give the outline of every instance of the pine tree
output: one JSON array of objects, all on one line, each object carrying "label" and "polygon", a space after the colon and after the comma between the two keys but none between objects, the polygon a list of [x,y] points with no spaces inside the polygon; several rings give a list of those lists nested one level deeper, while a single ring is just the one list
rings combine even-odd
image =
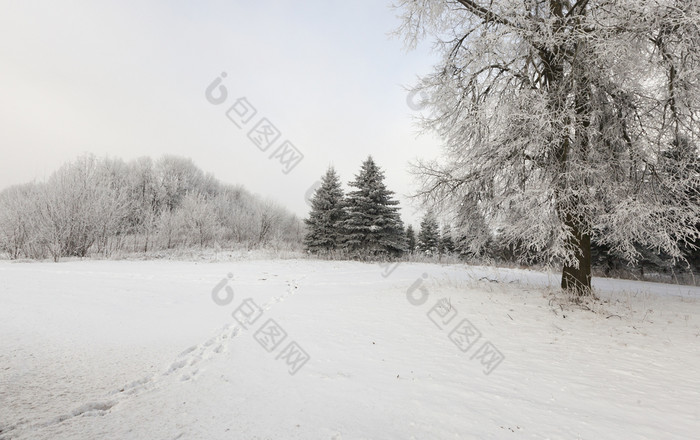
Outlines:
[{"label": "pine tree", "polygon": [[408,225],[406,231],[407,252],[412,253],[416,250],[416,239],[415,232],[412,225]]},{"label": "pine tree", "polygon": [[455,244],[453,239],[450,225],[444,225],[440,239],[440,254],[450,254],[454,253],[455,249]]},{"label": "pine tree", "polygon": [[344,197],[339,178],[333,167],[329,167],[321,182],[321,186],[315,191],[311,201],[312,209],[309,216],[305,221],[308,228],[304,241],[307,250],[313,253],[327,253],[339,249],[342,240],[340,228],[345,218],[345,213],[343,209]]},{"label": "pine tree", "polygon": [[418,248],[420,251],[429,255],[438,255],[440,242],[438,224],[434,216],[428,213],[421,222],[418,237]]},{"label": "pine tree", "polygon": [[360,172],[349,185],[357,189],[348,193],[346,201],[345,210],[347,217],[343,222],[344,248],[356,257],[399,256],[406,248],[406,239],[403,229],[403,224],[399,214],[398,201],[393,199],[393,192],[388,190],[384,183],[384,174],[370,156],[362,165]]}]

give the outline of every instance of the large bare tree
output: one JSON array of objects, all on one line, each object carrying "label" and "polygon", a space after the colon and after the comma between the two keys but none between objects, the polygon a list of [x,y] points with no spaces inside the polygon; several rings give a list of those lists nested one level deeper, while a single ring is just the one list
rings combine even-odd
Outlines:
[{"label": "large bare tree", "polygon": [[697,203],[697,149],[700,132],[700,4],[696,1],[650,0],[400,0],[397,6],[402,16],[400,31],[410,47],[427,36],[436,40],[441,59],[433,73],[422,78],[416,88],[426,97],[427,110],[421,120],[425,128],[437,131],[444,141],[444,157],[416,165],[422,186],[419,195],[430,203],[478,207],[492,227],[500,226],[507,239],[520,244],[525,257],[563,266],[562,287],[588,293],[591,285],[591,238],[604,244],[631,261],[636,261],[639,245],[683,259],[679,245],[698,236],[699,210]]}]

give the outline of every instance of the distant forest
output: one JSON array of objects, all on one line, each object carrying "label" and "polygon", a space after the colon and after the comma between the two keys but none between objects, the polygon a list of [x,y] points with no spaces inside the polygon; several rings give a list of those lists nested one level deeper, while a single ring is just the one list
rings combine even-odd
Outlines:
[{"label": "distant forest", "polygon": [[118,159],[100,159],[87,154],[62,167],[43,182],[12,186],[0,192],[0,253],[5,252],[10,259],[28,258],[35,259],[98,256],[110,257],[116,254],[157,251],[183,247],[218,247],[253,248],[262,247],[283,250],[299,250],[304,234],[303,222],[283,207],[254,195],[242,187],[220,183],[212,174],[206,174],[189,159],[167,155],[155,161],[145,157],[128,162]]},{"label": "distant forest", "polygon": [[[44,182],[36,182],[9,187],[0,192],[0,258],[19,259],[60,259],[66,257],[118,257],[133,254],[158,255],[172,250],[217,249],[290,251],[300,256],[303,252],[322,258],[377,260],[462,261],[482,264],[529,265],[538,263],[527,259],[527,243],[505,239],[499,229],[490,230],[477,206],[464,205],[447,217],[439,219],[430,211],[425,214],[418,229],[403,224],[393,192],[385,187],[383,171],[369,157],[349,185],[353,191],[345,192],[339,177],[331,167],[322,178],[322,184],[312,196],[309,216],[302,220],[277,203],[252,194],[240,185],[225,184],[198,168],[190,159],[168,155],[156,160],[145,157],[130,161],[85,155],[61,167]],[[598,275],[643,278],[652,273],[674,278],[685,273],[683,282],[695,283],[691,276],[700,269],[700,250],[684,246],[687,263],[677,262],[661,252],[639,246],[640,259],[632,265],[605,245],[592,242],[593,265]]]}]

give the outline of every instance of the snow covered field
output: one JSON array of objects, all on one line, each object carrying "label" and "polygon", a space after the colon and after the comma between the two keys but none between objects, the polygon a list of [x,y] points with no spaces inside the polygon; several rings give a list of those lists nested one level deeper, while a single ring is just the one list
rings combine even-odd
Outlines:
[{"label": "snow covered field", "polygon": [[700,289],[638,282],[594,280],[602,302],[578,308],[545,286],[558,283],[558,276],[528,271],[407,263],[394,267],[348,262],[284,260],[217,263],[160,261],[98,261],[14,264],[0,261],[0,439],[546,439],[691,439],[700,437]]}]

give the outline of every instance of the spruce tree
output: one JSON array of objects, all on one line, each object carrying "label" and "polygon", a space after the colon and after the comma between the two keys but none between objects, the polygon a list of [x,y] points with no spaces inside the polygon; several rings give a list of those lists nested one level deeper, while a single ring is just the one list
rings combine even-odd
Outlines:
[{"label": "spruce tree", "polygon": [[416,239],[415,232],[412,226],[413,225],[408,225],[406,231],[407,252],[412,253],[416,250]]},{"label": "spruce tree", "polygon": [[440,240],[438,226],[437,222],[434,216],[428,213],[421,222],[418,237],[418,247],[420,251],[429,255],[433,255],[437,254],[439,250]]},{"label": "spruce tree", "polygon": [[342,240],[340,229],[345,216],[343,208],[344,197],[339,178],[333,167],[329,167],[321,182],[321,186],[315,191],[311,201],[311,210],[309,218],[305,220],[308,229],[304,241],[306,249],[313,253],[327,253],[338,249]]},{"label": "spruce tree", "polygon": [[455,250],[455,246],[450,225],[444,225],[442,233],[440,239],[440,254],[452,254]]},{"label": "spruce tree", "polygon": [[397,201],[393,199],[393,192],[388,190],[384,183],[384,174],[370,156],[362,165],[361,170],[354,180],[348,184],[356,190],[348,193],[345,206],[346,218],[343,222],[344,248],[355,257],[368,258],[386,256],[397,256],[405,251],[406,241]]}]

